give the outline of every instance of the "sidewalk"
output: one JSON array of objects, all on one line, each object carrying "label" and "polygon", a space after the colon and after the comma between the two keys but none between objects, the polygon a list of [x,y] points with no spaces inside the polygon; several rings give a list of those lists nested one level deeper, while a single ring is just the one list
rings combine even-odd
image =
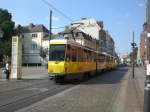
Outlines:
[{"label": "sidewalk", "polygon": [[130,76],[128,78],[127,82],[128,84],[127,83],[126,95],[125,106],[124,111],[127,112],[143,112],[144,95],[144,88],[145,76],[145,72],[143,68],[139,67],[138,67],[136,68],[135,69],[135,77],[133,80],[132,75],[132,67],[130,70]]},{"label": "sidewalk", "polygon": [[[41,66],[39,67],[22,67],[22,79],[44,79],[48,78],[48,73],[46,68],[44,67],[46,66]],[[6,79],[6,73],[5,75],[2,71],[2,68],[0,68],[0,81],[5,81]]]}]

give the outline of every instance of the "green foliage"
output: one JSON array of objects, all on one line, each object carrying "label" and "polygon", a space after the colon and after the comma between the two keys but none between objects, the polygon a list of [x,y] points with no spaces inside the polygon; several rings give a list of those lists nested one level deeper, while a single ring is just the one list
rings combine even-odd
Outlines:
[{"label": "green foliage", "polygon": [[[56,37],[53,35],[51,35],[51,39],[54,39]],[[50,37],[50,36],[49,35],[49,37]]]},{"label": "green foliage", "polygon": [[42,48],[40,54],[40,55],[42,58],[46,58],[46,57],[48,54],[48,49],[46,49]]},{"label": "green foliage", "polygon": [[7,10],[3,9],[0,8],[0,27],[1,29],[4,33],[3,37],[0,41],[1,41],[0,44],[0,60],[2,60],[1,58],[5,57],[3,56],[9,56],[10,58],[11,54],[11,38],[14,32],[13,31],[14,25],[15,23],[11,20],[12,18],[11,12],[10,14]]},{"label": "green foliage", "polygon": [[134,49],[130,54],[130,58],[131,62],[136,62],[137,59],[138,47],[134,48]]},{"label": "green foliage", "polygon": [[6,10],[4,10],[0,8],[0,27],[4,33],[2,40],[6,41],[10,39],[11,38],[13,34],[14,22],[11,20],[12,18],[11,14]]}]

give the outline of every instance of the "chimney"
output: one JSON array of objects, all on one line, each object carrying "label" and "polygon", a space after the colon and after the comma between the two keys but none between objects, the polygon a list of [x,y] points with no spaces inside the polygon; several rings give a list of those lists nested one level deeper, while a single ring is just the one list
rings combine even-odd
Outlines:
[{"label": "chimney", "polygon": [[81,20],[86,20],[88,18],[81,18]]},{"label": "chimney", "polygon": [[28,27],[30,31],[35,25],[32,23],[30,23]]},{"label": "chimney", "polygon": [[99,21],[97,22],[101,29],[103,29],[104,26],[103,21]]},{"label": "chimney", "polygon": [[69,28],[69,26],[65,26],[65,30],[68,30]]},{"label": "chimney", "polygon": [[146,21],[143,25],[143,31],[146,32],[147,32],[148,28],[147,30],[148,26],[148,25]]}]

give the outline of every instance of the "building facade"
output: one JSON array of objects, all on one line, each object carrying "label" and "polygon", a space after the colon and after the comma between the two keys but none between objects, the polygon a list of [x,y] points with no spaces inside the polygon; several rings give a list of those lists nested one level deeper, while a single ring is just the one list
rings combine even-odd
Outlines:
[{"label": "building facade", "polygon": [[147,28],[147,32],[149,35],[148,37],[147,35],[146,42],[147,56],[147,63],[149,61],[150,64],[150,43],[149,45],[150,41],[150,0],[147,0],[146,14],[146,18]]},{"label": "building facade", "polygon": [[99,44],[97,48],[100,52],[102,52],[115,56],[115,48],[114,44],[115,44],[113,39],[109,33],[103,29],[103,25],[104,26],[102,21],[96,21],[95,19],[91,18],[90,19],[86,18],[82,18],[81,20],[76,21],[71,24],[71,27],[75,27],[81,31],[88,35],[97,41],[98,41]]},{"label": "building facade", "polygon": [[147,64],[146,63],[147,57],[147,23],[144,23],[143,26],[143,31],[141,32],[140,39],[140,58],[143,65]]},{"label": "building facade", "polygon": [[92,18],[83,18],[80,20],[76,21],[71,24],[71,27],[78,27],[76,28],[83,32],[87,34],[93,38],[98,40],[99,38],[99,31],[101,28],[98,24],[96,20]]},{"label": "building facade", "polygon": [[48,46],[48,42],[45,42],[45,38],[47,38],[49,32],[45,26],[41,25],[38,25],[30,24],[26,26],[23,26],[19,25],[15,28],[17,33],[17,34],[21,34],[23,38],[22,41],[23,39],[22,52],[23,52],[22,55],[23,55],[22,60],[23,58],[22,62],[23,64],[40,65],[44,63],[44,60],[42,56],[43,50],[43,49],[47,49],[49,45]]},{"label": "building facade", "polygon": [[112,37],[111,36],[107,30],[106,33],[106,51],[105,52],[110,55],[114,56],[115,54],[115,50],[114,41]]},{"label": "building facade", "polygon": [[83,32],[78,29],[77,29],[69,28],[71,29],[66,29],[62,32],[59,33],[60,38],[62,36],[66,39],[74,41],[80,44],[81,45],[91,49],[96,50],[97,48],[96,43],[96,39],[92,39],[92,37],[87,34]]}]

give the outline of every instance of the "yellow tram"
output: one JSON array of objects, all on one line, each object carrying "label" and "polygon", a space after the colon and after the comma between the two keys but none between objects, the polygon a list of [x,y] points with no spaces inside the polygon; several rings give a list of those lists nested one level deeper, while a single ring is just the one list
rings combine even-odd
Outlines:
[{"label": "yellow tram", "polygon": [[49,76],[57,82],[60,81],[64,81],[65,79],[76,78],[77,78],[89,75],[93,75],[97,72],[104,70],[108,70],[114,68],[116,64],[115,63],[115,58],[107,54],[98,52],[98,51],[85,47],[78,43],[77,42],[66,39],[54,39],[50,41],[50,49],[48,65],[48,70]]}]

